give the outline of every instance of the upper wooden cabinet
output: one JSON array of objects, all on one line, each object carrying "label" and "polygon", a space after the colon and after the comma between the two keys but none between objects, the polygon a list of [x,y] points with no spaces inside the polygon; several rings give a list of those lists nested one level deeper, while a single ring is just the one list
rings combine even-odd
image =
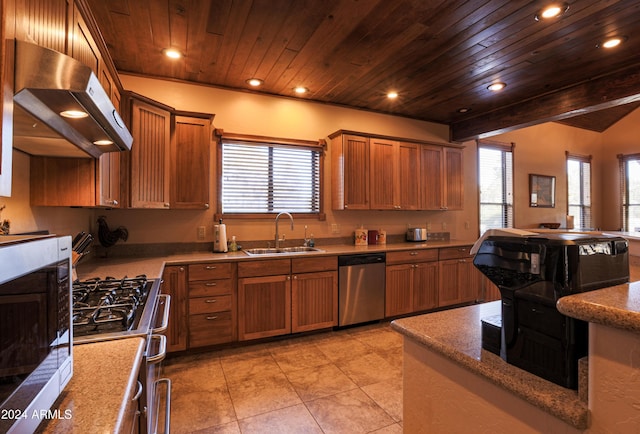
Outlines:
[{"label": "upper wooden cabinet", "polygon": [[332,207],[337,210],[350,209],[369,209],[369,139],[365,137],[338,132],[331,135],[332,173]]},{"label": "upper wooden cabinet", "polygon": [[131,132],[134,140],[130,154],[130,208],[151,208],[168,209],[170,205],[170,154],[171,132],[171,114],[169,110],[132,97],[131,102]]},{"label": "upper wooden cabinet", "polygon": [[213,115],[207,115],[203,118],[192,116],[175,116],[173,135],[171,142],[171,175],[170,208],[175,209],[208,209],[210,205],[210,156]]},{"label": "upper wooden cabinet", "polygon": [[463,208],[463,182],[462,149],[454,147],[382,137],[359,135],[343,131],[339,131],[331,135],[332,171],[332,205],[335,210],[354,209],[399,210],[457,210]]}]

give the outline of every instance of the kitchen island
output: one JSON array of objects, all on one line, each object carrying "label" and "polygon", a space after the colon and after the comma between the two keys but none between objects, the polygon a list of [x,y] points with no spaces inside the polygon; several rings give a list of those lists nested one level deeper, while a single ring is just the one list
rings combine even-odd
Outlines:
[{"label": "kitchen island", "polygon": [[640,420],[637,404],[640,400],[640,380],[638,376],[640,341],[640,281],[565,297],[558,302],[558,309],[566,315],[589,321],[590,342],[587,368],[581,370],[581,387],[589,388],[580,392],[564,388],[506,363],[499,357],[483,349],[481,342],[481,318],[500,314],[500,301],[396,320],[391,324],[394,329],[404,335],[404,429],[408,432],[449,432],[536,433],[542,432],[565,433],[637,432]]}]

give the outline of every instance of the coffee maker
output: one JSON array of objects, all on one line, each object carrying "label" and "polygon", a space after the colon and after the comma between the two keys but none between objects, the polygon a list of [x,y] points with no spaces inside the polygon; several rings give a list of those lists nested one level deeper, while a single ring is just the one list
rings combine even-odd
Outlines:
[{"label": "coffee maker", "polygon": [[624,238],[615,236],[569,233],[545,233],[526,236],[489,236],[484,238],[474,257],[474,265],[499,288],[502,302],[501,318],[487,318],[482,321],[483,347],[498,354],[507,362],[562,386],[576,389],[578,381],[578,360],[588,354],[588,323],[561,314],[556,307],[557,300],[564,296],[629,282],[628,243]]}]

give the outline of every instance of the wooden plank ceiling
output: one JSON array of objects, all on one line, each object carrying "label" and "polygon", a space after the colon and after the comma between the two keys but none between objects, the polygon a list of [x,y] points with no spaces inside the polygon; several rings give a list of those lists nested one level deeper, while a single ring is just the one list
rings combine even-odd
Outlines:
[{"label": "wooden plank ceiling", "polygon": [[[255,77],[265,80],[258,92],[306,99],[449,124],[453,141],[484,137],[548,121],[559,121],[600,132],[638,106],[640,99],[640,0],[568,0],[566,14],[548,22],[533,18],[546,2],[516,0],[110,0],[87,0],[119,71],[251,91],[245,80]],[[617,34],[627,39],[618,49],[596,48],[602,40]],[[178,61],[168,60],[161,51],[168,47],[179,48],[186,56]],[[496,80],[508,85],[499,93],[488,92],[487,86]],[[305,96],[296,96],[292,88],[300,85],[310,89]],[[390,101],[385,94],[394,89],[400,97]],[[607,116],[600,110],[618,107]]]}]

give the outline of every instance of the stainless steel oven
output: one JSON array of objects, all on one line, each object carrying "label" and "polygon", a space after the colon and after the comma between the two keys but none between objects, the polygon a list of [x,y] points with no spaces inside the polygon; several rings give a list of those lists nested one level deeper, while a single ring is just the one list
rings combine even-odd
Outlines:
[{"label": "stainless steel oven", "polygon": [[138,425],[140,433],[170,433],[170,416],[171,382],[168,378],[162,378],[162,362],[166,355],[166,338],[162,333],[167,329],[170,307],[170,296],[160,293],[160,280],[141,276],[117,278],[110,277],[89,279],[73,282],[73,308],[74,344],[84,344],[106,340],[139,337],[146,339],[146,349],[139,373],[138,380],[140,388],[137,397],[139,401],[139,421]]},{"label": "stainless steel oven", "polygon": [[73,369],[73,360],[70,293],[71,289],[71,237],[52,237],[0,236],[0,433],[26,433],[35,431],[42,420],[41,414],[48,411],[72,377]]}]

